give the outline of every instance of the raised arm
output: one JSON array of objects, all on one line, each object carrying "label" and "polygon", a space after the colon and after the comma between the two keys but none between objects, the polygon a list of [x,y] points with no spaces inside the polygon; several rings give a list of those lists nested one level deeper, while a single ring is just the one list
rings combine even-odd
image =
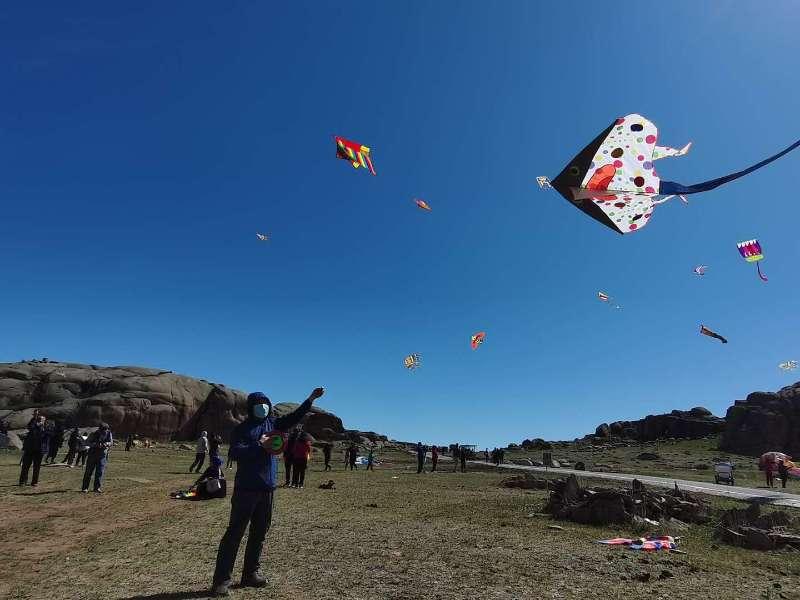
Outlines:
[{"label": "raised arm", "polygon": [[324,388],[317,388],[312,391],[310,396],[294,411],[282,417],[275,418],[275,428],[281,431],[287,431],[300,422],[300,421],[310,409],[314,400],[320,397],[324,394]]}]

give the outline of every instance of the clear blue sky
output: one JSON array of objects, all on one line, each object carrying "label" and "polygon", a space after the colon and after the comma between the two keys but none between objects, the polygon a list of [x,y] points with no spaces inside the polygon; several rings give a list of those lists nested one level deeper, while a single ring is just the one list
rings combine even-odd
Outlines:
[{"label": "clear blue sky", "polygon": [[[136,364],[170,369],[249,391],[263,390],[275,401],[300,401],[318,384],[329,390],[318,405],[338,413],[348,426],[415,441],[493,445],[535,437],[566,440],[592,431],[598,423],[702,405],[718,414],[751,391],[776,389],[797,379],[778,370],[780,361],[800,358],[798,289],[800,151],[742,180],[702,195],[660,206],[647,229],[622,238],[536,185],[536,175],[555,176],[569,159],[617,116],[638,111],[659,125],[661,143],[678,146],[695,141],[689,156],[662,161],[658,172],[665,179],[691,184],[747,166],[800,138],[798,4],[750,2],[589,3],[525,2],[234,2],[53,3],[0,11],[3,95],[0,105],[0,250],[4,256],[0,297],[0,361],[39,357],[100,364]],[[377,178],[334,158],[333,133],[371,146]],[[736,241],[760,238],[767,284],[738,256]],[[402,358],[420,352],[425,366],[413,374],[403,370]],[[618,298],[625,310],[615,311],[595,299],[600,288]],[[730,338],[727,346],[698,334],[700,322]],[[488,340],[477,352],[469,349],[469,336],[483,329]],[[690,272],[699,262],[711,266],[703,280]],[[434,208],[425,214],[411,203],[417,195]],[[267,244],[256,241],[256,230],[273,235]]]}]

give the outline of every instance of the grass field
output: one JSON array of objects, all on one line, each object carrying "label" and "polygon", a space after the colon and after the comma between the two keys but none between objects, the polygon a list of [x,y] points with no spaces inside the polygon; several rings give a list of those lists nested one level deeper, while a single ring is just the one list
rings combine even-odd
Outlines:
[{"label": "grass field", "polygon": [[[724,458],[733,461],[736,466],[735,473],[736,485],[750,487],[766,487],[764,473],[758,470],[756,458],[723,452],[718,449],[718,439],[714,437],[709,439],[689,440],[680,440],[635,444],[628,447],[602,449],[582,443],[571,443],[557,446],[550,450],[554,459],[572,462],[583,461],[587,469],[591,469],[596,465],[607,465],[611,471],[677,478],[698,481],[714,482],[713,464],[716,459]],[[506,463],[513,459],[521,459],[542,460],[542,451],[527,451],[520,449],[506,453]],[[800,482],[792,480],[784,491],[791,493],[800,493]],[[640,453],[658,453],[659,460],[640,460],[636,458]]]},{"label": "grass field", "polygon": [[[276,515],[268,539],[263,571],[272,581],[266,590],[236,589],[234,598],[307,599],[558,599],[670,597],[680,599],[800,599],[800,553],[743,551],[716,543],[711,526],[693,526],[681,533],[684,555],[667,554],[649,555],[594,544],[599,539],[634,533],[626,529],[588,527],[562,521],[563,530],[549,529],[550,519],[529,515],[540,512],[546,493],[504,489],[497,484],[504,475],[491,472],[455,474],[450,471],[417,475],[408,454],[383,452],[384,466],[373,472],[343,472],[340,461],[332,474],[322,473],[319,461],[312,463],[305,490],[279,489],[276,498]],[[168,492],[188,487],[193,477],[185,473],[194,453],[163,446],[154,450],[112,451],[103,495],[79,493],[81,470],[43,466],[39,488],[17,488],[19,454],[0,452],[0,598],[27,599],[181,600],[206,597],[218,545],[229,515],[229,501],[190,502],[169,500]],[[317,490],[318,483],[331,477],[336,483],[336,491]],[[714,500],[715,508],[734,506],[732,501]]]}]

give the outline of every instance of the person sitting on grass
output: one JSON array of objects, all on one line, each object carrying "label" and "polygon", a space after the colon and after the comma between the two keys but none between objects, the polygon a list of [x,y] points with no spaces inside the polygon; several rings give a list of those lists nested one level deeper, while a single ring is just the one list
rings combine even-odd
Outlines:
[{"label": "person sitting on grass", "polygon": [[214,456],[211,460],[211,465],[205,470],[201,476],[187,492],[174,492],[169,495],[175,499],[197,500],[220,499],[226,497],[226,482],[222,468],[222,459],[218,456]]},{"label": "person sitting on grass", "polygon": [[259,572],[263,545],[272,520],[274,490],[277,486],[277,460],[273,453],[270,436],[276,431],[285,432],[298,423],[311,408],[313,401],[324,394],[324,388],[316,388],[304,402],[293,412],[278,418],[271,418],[272,404],[268,397],[260,392],[251,393],[247,398],[248,418],[235,428],[231,436],[230,454],[238,463],[231,503],[230,522],[220,542],[212,584],[211,594],[215,596],[229,596],[232,573],[242,538],[249,525],[249,534],[244,558],[241,585],[245,587],[265,587],[269,581]]}]

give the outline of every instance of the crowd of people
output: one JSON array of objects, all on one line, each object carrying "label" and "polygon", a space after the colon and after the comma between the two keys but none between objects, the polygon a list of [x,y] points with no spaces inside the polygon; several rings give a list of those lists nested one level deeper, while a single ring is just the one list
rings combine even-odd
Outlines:
[{"label": "crowd of people", "polygon": [[[49,420],[36,408],[27,426],[27,433],[23,441],[22,453],[20,464],[19,486],[28,485],[28,476],[31,475],[30,485],[35,488],[39,482],[42,463],[52,465],[56,463],[58,453],[64,442],[65,432],[59,423]],[[76,427],[71,430],[67,443],[68,449],[61,463],[70,468],[83,465],[85,469],[81,491],[87,493],[94,477],[93,488],[96,493],[102,493],[102,486],[109,450],[113,444],[113,436],[107,423],[102,423],[92,434],[83,433]]]}]

